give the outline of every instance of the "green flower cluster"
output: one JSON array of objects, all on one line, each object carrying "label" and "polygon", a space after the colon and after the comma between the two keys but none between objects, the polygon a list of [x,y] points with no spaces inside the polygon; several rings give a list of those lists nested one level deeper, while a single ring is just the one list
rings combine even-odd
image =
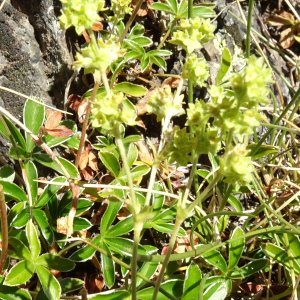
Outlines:
[{"label": "green flower cluster", "polygon": [[98,12],[104,8],[105,4],[105,0],[60,0],[63,4],[64,8],[61,15],[60,20],[61,26],[67,29],[72,26],[74,26],[77,34],[81,34],[85,29],[89,29],[93,26],[95,22],[100,20]]},{"label": "green flower cluster", "polygon": [[237,184],[244,185],[251,181],[252,179],[251,173],[253,172],[254,168],[251,162],[251,157],[246,155],[250,152],[246,149],[244,144],[239,144],[234,147],[230,146],[229,150],[226,155],[222,158],[220,158],[220,174],[226,177],[225,182],[230,183],[235,185]]},{"label": "green flower cluster", "polygon": [[247,65],[242,72],[237,74],[233,77],[231,82],[232,86],[235,96],[242,105],[250,106],[254,106],[258,103],[265,105],[269,103],[268,95],[270,90],[267,88],[267,84],[273,82],[271,74],[271,70],[266,67],[263,63],[263,57],[257,58],[253,55],[248,60]]},{"label": "green flower cluster", "polygon": [[132,8],[130,6],[131,0],[111,0],[111,11],[115,12],[114,13],[114,16],[110,16],[108,19],[109,22],[113,22],[115,21],[117,23],[122,20],[123,20],[125,14],[129,14],[132,12]]},{"label": "green flower cluster", "polygon": [[99,95],[92,104],[92,108],[91,112],[92,114],[91,119],[93,127],[101,127],[106,134],[111,133],[123,123],[130,125],[136,125],[135,120],[137,116],[135,109],[133,105],[129,105],[129,100],[125,97],[123,93],[119,92],[120,93],[113,93],[109,96],[103,96],[103,94]]},{"label": "green flower cluster", "polygon": [[155,114],[157,117],[157,121],[160,121],[168,115],[170,117],[181,115],[185,113],[184,109],[182,108],[183,102],[183,94],[176,98],[178,99],[173,99],[173,94],[171,93],[171,89],[172,88],[168,87],[164,89],[159,89],[157,92],[150,96],[150,98],[147,104],[147,112],[150,114]]},{"label": "green flower cluster", "polygon": [[74,63],[74,68],[81,68],[79,67],[85,68],[87,73],[91,72],[92,74],[96,70],[100,70],[101,72],[105,72],[106,68],[114,62],[120,57],[125,56],[126,50],[121,48],[120,42],[117,42],[112,38],[105,42],[101,38],[97,40],[98,44],[92,42],[84,46],[81,53],[77,53],[76,57],[76,61]]},{"label": "green flower cluster", "polygon": [[191,138],[189,133],[186,133],[186,128],[180,129],[177,125],[172,129],[168,130],[165,134],[165,139],[166,141],[165,146],[161,152],[158,155],[157,159],[159,162],[167,158],[170,164],[176,162],[177,167],[180,166],[186,166],[189,161],[191,160],[190,156],[191,150],[195,147],[196,138]]},{"label": "green flower cluster", "polygon": [[199,85],[200,87],[204,86],[204,82],[209,76],[209,67],[206,62],[203,58],[197,58],[196,54],[194,53],[187,58],[185,63],[182,67],[182,75],[183,79],[192,81],[193,86]]},{"label": "green flower cluster", "polygon": [[169,42],[179,45],[186,50],[189,55],[196,49],[200,49],[203,43],[207,43],[210,39],[214,38],[213,31],[214,33],[215,27],[211,25],[209,19],[204,20],[198,17],[197,17],[193,19],[182,19],[180,22],[180,26],[178,26],[178,30],[174,33],[172,38]]}]

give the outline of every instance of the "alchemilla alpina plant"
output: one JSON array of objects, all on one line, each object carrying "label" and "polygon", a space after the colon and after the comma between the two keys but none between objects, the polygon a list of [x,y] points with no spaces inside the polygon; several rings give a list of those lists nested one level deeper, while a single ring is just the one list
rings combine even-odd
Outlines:
[{"label": "alchemilla alpina plant", "polygon": [[[18,261],[12,268],[6,262],[7,274],[0,283],[0,299],[17,299],[9,294],[23,292],[18,286],[34,288],[32,295],[38,299],[56,300],[83,287],[83,281],[68,277],[62,272],[68,272],[75,268],[75,263],[90,260],[103,284],[103,292],[87,295],[89,299],[122,299],[126,300],[187,299],[224,300],[231,292],[233,280],[240,280],[260,271],[265,272],[269,257],[277,261],[270,253],[279,252],[280,245],[299,244],[285,227],[275,226],[271,220],[272,227],[257,230],[277,242],[279,246],[272,252],[269,245],[250,244],[258,252],[247,253],[245,237],[253,237],[257,235],[247,227],[248,222],[262,211],[271,208],[271,200],[252,174],[255,170],[252,161],[255,147],[260,148],[260,144],[248,145],[253,132],[261,125],[262,115],[258,107],[269,104],[269,85],[272,81],[271,72],[261,59],[253,55],[245,59],[245,67],[237,73],[224,77],[230,68],[231,58],[229,50],[225,48],[215,84],[209,84],[210,68],[206,60],[195,53],[214,37],[215,28],[209,19],[216,15],[209,4],[190,7],[187,1],[171,0],[153,3],[147,11],[150,17],[158,11],[168,22],[164,35],[157,45],[150,30],[139,23],[143,11],[138,11],[144,1],[113,0],[109,3],[103,0],[61,0],[63,6],[59,20],[63,28],[75,27],[76,33],[85,37],[86,41],[76,53],[73,69],[83,69],[85,83],[94,86],[81,97],[71,96],[69,100],[79,117],[78,126],[73,120],[62,120],[62,113],[46,111],[40,101],[28,100],[24,110],[24,125],[16,120],[26,132],[26,141],[10,120],[0,121],[0,133],[8,139],[7,126],[17,144],[10,151],[10,157],[20,160],[26,183],[24,190],[12,183],[14,175],[10,170],[0,170],[0,204],[7,204],[3,201],[1,183],[8,201],[16,201],[7,218],[9,235],[6,239],[12,247],[6,246],[8,255]],[[252,214],[246,214],[234,193],[242,193],[242,185],[254,190],[263,204]],[[48,182],[42,193],[38,195],[37,172],[33,160],[53,169],[61,175]],[[229,231],[228,222],[231,215],[248,217],[244,227],[237,226],[226,241],[221,240],[221,232]],[[180,75],[167,74],[169,57],[175,57],[172,51],[183,55]],[[143,136],[155,121],[162,124],[157,146]],[[141,96],[147,102],[142,111],[146,116],[137,113],[136,104]],[[51,148],[61,146],[62,152],[76,163],[55,155]],[[163,87],[153,80],[156,76],[176,78],[166,80]],[[193,88],[200,89],[206,100],[194,99]],[[188,251],[182,250],[179,244],[186,240],[189,232],[190,236]],[[284,225],[297,232],[297,228],[284,219]],[[207,158],[207,165],[198,162],[201,156]],[[82,179],[100,182],[95,185],[85,183]],[[180,177],[181,171],[187,173],[185,182]],[[293,282],[300,271],[294,268]],[[285,266],[291,260],[285,255]],[[5,266],[0,260],[0,273]],[[205,179],[199,186],[199,176]],[[279,216],[277,212],[270,210],[272,215]],[[29,300],[31,296],[26,294],[24,299]],[[184,265],[179,270],[179,260]],[[61,188],[65,185],[69,187],[66,191]],[[229,202],[232,208],[225,209]]]}]

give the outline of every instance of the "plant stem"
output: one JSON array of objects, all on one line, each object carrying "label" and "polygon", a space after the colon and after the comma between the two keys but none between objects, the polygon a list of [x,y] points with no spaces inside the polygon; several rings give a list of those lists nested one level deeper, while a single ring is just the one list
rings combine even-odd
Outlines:
[{"label": "plant stem", "polygon": [[139,0],[135,8],[126,25],[124,31],[123,31],[121,36],[119,40],[120,43],[122,43],[126,35],[129,30],[129,29],[135,18],[143,2],[143,0]]},{"label": "plant stem", "polygon": [[111,91],[108,81],[105,70],[102,71],[101,72],[100,70],[102,79],[106,92],[106,97],[110,98],[111,92]]},{"label": "plant stem", "polygon": [[137,286],[136,288],[137,276],[137,263],[138,247],[140,239],[140,234],[143,227],[143,223],[139,222],[135,222],[134,225],[134,236],[133,251],[131,267],[131,283],[132,295],[131,299],[134,300],[136,300]]},{"label": "plant stem", "polygon": [[5,200],[5,196],[3,192],[3,187],[0,183],[0,211],[1,221],[2,245],[0,261],[0,275],[2,274],[3,268],[5,264],[7,256],[8,244],[8,232],[7,217]]},{"label": "plant stem", "polygon": [[75,162],[75,166],[78,167],[82,153],[84,146],[85,142],[85,138],[88,124],[89,120],[89,116],[91,111],[92,103],[94,101],[98,88],[100,84],[100,79],[95,77],[95,84],[92,93],[91,98],[87,107],[85,118],[82,129],[79,147],[78,149],[77,156]]},{"label": "plant stem", "polygon": [[161,49],[161,48],[164,44],[166,40],[170,34],[176,24],[177,20],[175,17],[171,24],[167,32],[164,36],[157,48],[157,50]]},{"label": "plant stem", "polygon": [[158,166],[158,165],[154,163],[152,166],[150,177],[149,183],[148,185],[148,189],[145,201],[145,205],[143,206],[148,206],[150,205],[150,201],[153,190],[153,186],[155,182],[156,174]]},{"label": "plant stem", "polygon": [[254,1],[253,0],[249,0],[248,17],[247,22],[247,26],[246,43],[246,58],[248,58],[250,57],[250,53],[251,37],[251,32],[252,14]]},{"label": "plant stem", "polygon": [[132,213],[133,215],[134,220],[137,214],[138,214],[139,210],[137,206],[137,203],[135,195],[133,183],[130,171],[130,168],[128,164],[125,148],[122,140],[119,128],[119,125],[114,131],[115,140],[120,152],[121,157],[123,162],[123,166],[125,170],[127,178],[130,191],[131,202],[133,209]]},{"label": "plant stem", "polygon": [[158,277],[156,282],[155,287],[152,298],[152,300],[156,300],[159,290],[160,286],[164,276],[164,272],[166,268],[168,263],[169,263],[169,259],[173,249],[176,239],[176,237],[180,228],[180,226],[183,221],[182,219],[177,216],[179,215],[177,215],[171,238],[168,247],[167,252],[165,256],[164,261],[162,266]]}]

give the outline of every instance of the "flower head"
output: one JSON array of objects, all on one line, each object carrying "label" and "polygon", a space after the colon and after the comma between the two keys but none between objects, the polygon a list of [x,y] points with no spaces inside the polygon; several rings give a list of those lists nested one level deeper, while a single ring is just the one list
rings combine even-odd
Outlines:
[{"label": "flower head", "polygon": [[189,55],[196,49],[202,48],[202,44],[209,42],[210,39],[214,38],[213,31],[214,33],[215,27],[210,24],[210,19],[204,20],[198,17],[192,19],[182,19],[180,22],[180,26],[178,26],[178,30],[174,33],[170,43],[175,43],[182,47],[186,50]]},{"label": "flower head", "polygon": [[105,4],[105,0],[61,0],[65,9],[62,10],[62,14],[59,19],[62,26],[66,29],[74,25],[77,34],[81,34],[84,30],[92,27],[96,21],[99,21],[100,19],[98,12],[104,8]]},{"label": "flower head", "polygon": [[96,69],[102,71],[100,72],[105,72],[106,68],[114,62],[120,57],[125,56],[126,50],[121,48],[120,42],[117,42],[112,38],[105,42],[101,38],[97,40],[98,44],[90,43],[84,47],[82,49],[81,53],[77,53],[76,57],[76,61],[74,63],[74,68],[78,68],[81,67],[87,69],[87,73],[88,72],[94,73]]}]

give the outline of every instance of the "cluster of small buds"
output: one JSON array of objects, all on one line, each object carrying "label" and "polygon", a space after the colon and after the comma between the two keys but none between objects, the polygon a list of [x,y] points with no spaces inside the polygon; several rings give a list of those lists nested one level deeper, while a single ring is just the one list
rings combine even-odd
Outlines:
[{"label": "cluster of small buds", "polygon": [[214,33],[215,27],[210,24],[210,19],[204,20],[198,17],[192,19],[182,19],[180,22],[180,26],[178,26],[178,30],[174,33],[170,43],[174,43],[180,46],[185,49],[188,54],[190,54],[196,49],[202,48],[202,44],[209,42],[210,39],[214,38],[213,31]]},{"label": "cluster of small buds", "polygon": [[209,76],[209,67],[204,58],[197,58],[196,54],[194,53],[187,58],[185,63],[182,67],[182,75],[183,79],[192,81],[193,86],[199,85],[200,87],[205,86],[203,82],[207,80]]},{"label": "cluster of small buds", "polygon": [[255,169],[251,163],[251,157],[247,155],[249,151],[246,148],[244,144],[239,144],[234,147],[232,145],[226,155],[222,158],[220,158],[220,174],[225,177],[226,177],[225,182],[230,183],[237,186],[240,185],[245,185],[252,180],[251,172]]},{"label": "cluster of small buds", "polygon": [[184,109],[182,108],[183,102],[183,95],[180,95],[177,99],[177,100],[173,98],[173,95],[170,87],[168,87],[163,89],[159,89],[157,92],[150,96],[150,98],[147,104],[147,112],[150,114],[155,114],[157,117],[157,121],[160,121],[168,115],[170,117],[181,115],[185,113]]},{"label": "cluster of small buds", "polygon": [[176,162],[177,167],[180,166],[186,166],[189,161],[191,160],[190,155],[191,151],[195,146],[196,138],[191,138],[190,134],[186,132],[186,128],[180,129],[177,125],[171,130],[167,130],[165,137],[166,141],[164,149],[158,154],[159,161],[163,160],[167,158],[170,164]]},{"label": "cluster of small buds", "polygon": [[123,104],[124,100],[127,100],[123,93],[119,92],[120,93],[111,93],[110,96],[104,96],[102,95],[98,96],[92,104],[92,114],[91,119],[93,127],[101,127],[104,132],[108,134],[113,132],[117,128],[119,128],[120,124],[124,123],[128,125],[135,125],[136,123],[135,121],[137,116],[134,107],[130,107],[126,106],[126,109]]},{"label": "cluster of small buds", "polygon": [[132,8],[130,6],[131,0],[111,0],[111,9],[114,13],[114,16],[110,16],[108,19],[109,22],[113,22],[115,21],[117,23],[122,20],[123,20],[124,16],[124,14],[129,14],[132,12]]},{"label": "cluster of small buds", "polygon": [[98,45],[94,43],[90,43],[86,45],[82,49],[82,53],[77,53],[76,57],[76,61],[74,63],[74,68],[81,68],[79,67],[85,68],[87,73],[91,72],[93,74],[95,70],[99,70],[104,73],[106,69],[109,66],[119,58],[125,56],[126,50],[121,48],[120,43],[115,41],[116,40],[112,37],[105,42],[101,38],[97,40]]},{"label": "cluster of small buds", "polygon": [[61,0],[64,7],[62,14],[59,19],[62,27],[67,28],[74,26],[77,34],[81,34],[85,29],[91,29],[95,22],[100,20],[98,12],[104,9],[105,4],[105,0],[96,0],[98,1],[90,0]]},{"label": "cluster of small buds", "polygon": [[249,107],[254,106],[258,104],[265,105],[269,103],[268,95],[270,90],[267,88],[267,84],[273,82],[271,74],[271,70],[266,67],[263,63],[264,61],[262,57],[258,58],[253,55],[248,59],[247,65],[242,71],[234,76],[231,81],[233,90],[236,98],[241,104],[241,105]]}]

